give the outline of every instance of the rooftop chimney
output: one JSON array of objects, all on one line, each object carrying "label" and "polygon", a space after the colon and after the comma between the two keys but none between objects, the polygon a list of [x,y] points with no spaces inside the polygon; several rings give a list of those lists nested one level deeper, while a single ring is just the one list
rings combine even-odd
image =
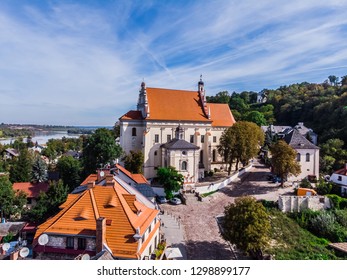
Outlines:
[{"label": "rooftop chimney", "polygon": [[95,181],[89,181],[87,185],[88,190],[89,189],[95,187]]},{"label": "rooftop chimney", "polygon": [[106,177],[106,186],[114,186],[114,178],[113,174],[107,174]]},{"label": "rooftop chimney", "polygon": [[96,254],[97,254],[103,250],[103,246],[106,242],[106,219],[102,217],[99,217],[96,222]]}]

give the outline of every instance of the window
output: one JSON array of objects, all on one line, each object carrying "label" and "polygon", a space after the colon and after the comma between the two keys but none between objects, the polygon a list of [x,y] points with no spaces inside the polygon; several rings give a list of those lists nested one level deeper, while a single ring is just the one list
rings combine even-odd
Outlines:
[{"label": "window", "polygon": [[182,155],[187,155],[187,152],[186,151],[182,151]]},{"label": "window", "polygon": [[338,176],[338,181],[342,181],[342,176]]},{"label": "window", "polygon": [[144,233],[141,240],[142,244],[145,242],[145,233]]},{"label": "window", "polygon": [[194,143],[194,135],[190,135],[190,143]]},{"label": "window", "polygon": [[72,237],[67,237],[66,240],[66,248],[71,249],[75,248],[74,247],[74,238]]},{"label": "window", "polygon": [[152,244],[149,248],[149,254],[153,253],[152,252]]},{"label": "window", "polygon": [[215,136],[213,136],[213,143],[216,143],[217,141],[217,137]]},{"label": "window", "polygon": [[32,204],[32,198],[27,198],[27,204]]},{"label": "window", "polygon": [[159,143],[159,134],[155,134],[155,143]]},{"label": "window", "polygon": [[201,149],[200,154],[200,158],[199,162],[202,163],[203,163],[203,152]]},{"label": "window", "polygon": [[297,155],[297,161],[300,162],[301,160],[301,156],[299,152]]},{"label": "window", "polygon": [[82,250],[86,249],[86,239],[84,238],[78,238],[78,249]]},{"label": "window", "polygon": [[154,156],[157,156],[157,151],[155,151],[154,154]]},{"label": "window", "polygon": [[136,136],[136,128],[132,128],[132,136]]},{"label": "window", "polygon": [[310,162],[310,154],[308,153],[306,153],[306,162]]},{"label": "window", "polygon": [[171,140],[171,135],[167,135],[167,142],[170,142]]},{"label": "window", "polygon": [[216,150],[214,149],[212,153],[212,161],[215,162],[216,162]]},{"label": "window", "polygon": [[183,170],[187,170],[187,163],[188,162],[184,161],[182,163],[181,169]]},{"label": "window", "polygon": [[201,135],[201,143],[204,143],[204,135]]},{"label": "window", "polygon": [[149,228],[148,232],[150,233],[152,229],[152,225],[150,225]]},{"label": "window", "polygon": [[154,243],[155,247],[158,245],[157,238],[157,237],[156,235]]}]

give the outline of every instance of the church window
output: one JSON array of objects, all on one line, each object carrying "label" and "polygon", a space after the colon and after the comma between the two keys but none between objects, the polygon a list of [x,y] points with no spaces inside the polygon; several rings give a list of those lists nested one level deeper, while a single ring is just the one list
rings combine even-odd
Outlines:
[{"label": "church window", "polygon": [[186,151],[182,151],[182,155],[186,155],[188,153]]},{"label": "church window", "polygon": [[297,161],[300,162],[301,160],[301,156],[299,152],[297,155]]},{"label": "church window", "polygon": [[184,161],[182,163],[181,169],[183,170],[187,170],[187,163],[188,162]]},{"label": "church window", "polygon": [[132,128],[132,136],[136,136],[136,128]]},{"label": "church window", "polygon": [[190,143],[194,143],[194,135],[190,135]]},{"label": "church window", "polygon": [[213,136],[213,143],[216,143],[217,141],[217,137],[215,136]]},{"label": "church window", "polygon": [[310,154],[308,153],[306,153],[306,162],[310,162]]},{"label": "church window", "polygon": [[201,143],[205,143],[204,142],[205,139],[203,138],[205,138],[204,135],[201,135]]},{"label": "church window", "polygon": [[171,135],[167,135],[167,142],[170,142],[171,140]]},{"label": "church window", "polygon": [[159,143],[159,134],[155,134],[155,143]]}]

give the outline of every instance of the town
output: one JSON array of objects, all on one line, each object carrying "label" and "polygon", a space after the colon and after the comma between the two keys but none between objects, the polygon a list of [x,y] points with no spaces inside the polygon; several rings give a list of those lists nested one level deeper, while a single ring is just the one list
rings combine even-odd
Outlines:
[{"label": "town", "polygon": [[0,259],[79,260],[230,260],[270,259],[281,260],[325,259],[334,260],[347,258],[347,84],[347,75],[340,78],[332,75],[322,83],[299,83],[281,87],[275,90],[232,92],[207,93],[202,75],[196,83],[196,87],[188,90],[150,87],[151,81],[139,83],[139,91],[134,93],[133,98],[136,109],[125,112],[120,116],[115,116],[113,129],[99,128],[75,138],[50,139],[44,144],[32,142],[32,135],[23,135],[10,143],[0,145],[0,205],[1,213],[0,236]]}]

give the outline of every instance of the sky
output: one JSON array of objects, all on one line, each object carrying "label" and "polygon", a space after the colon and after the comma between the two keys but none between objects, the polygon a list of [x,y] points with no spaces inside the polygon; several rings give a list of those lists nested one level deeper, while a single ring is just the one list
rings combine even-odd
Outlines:
[{"label": "sky", "polygon": [[211,96],[225,90],[231,92],[254,91],[258,92],[265,88],[274,89],[280,86],[304,82],[321,83],[331,74],[339,77],[347,75],[347,0],[293,0],[289,1],[269,0],[216,0],[194,1],[94,0],[73,1],[63,0],[0,0],[0,123],[112,126],[127,111],[136,109],[137,100],[141,82],[145,81],[147,87],[154,87],[189,90],[196,90],[200,75],[205,83],[206,94]]}]

